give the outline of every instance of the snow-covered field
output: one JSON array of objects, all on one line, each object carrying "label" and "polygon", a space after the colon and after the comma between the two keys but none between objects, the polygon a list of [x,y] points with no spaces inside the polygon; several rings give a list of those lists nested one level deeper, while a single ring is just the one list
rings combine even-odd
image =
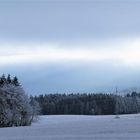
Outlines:
[{"label": "snow-covered field", "polygon": [[24,127],[4,128],[0,128],[0,140],[140,140],[140,117],[139,113],[134,115],[121,115],[119,119],[116,119],[114,115],[106,116],[98,116],[68,115],[45,116],[41,116],[39,121],[31,126],[29,127]]}]

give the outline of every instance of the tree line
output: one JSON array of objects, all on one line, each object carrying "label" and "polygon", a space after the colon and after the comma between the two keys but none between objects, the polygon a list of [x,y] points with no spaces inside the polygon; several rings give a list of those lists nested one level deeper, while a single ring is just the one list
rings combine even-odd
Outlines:
[{"label": "tree line", "polygon": [[3,74],[0,78],[0,127],[21,126],[31,125],[31,124],[37,117],[38,113],[45,115],[69,114],[90,115],[101,115],[122,114],[126,114],[139,113],[140,111],[140,93],[134,92],[127,94],[123,96],[122,95],[108,94],[101,93],[99,94],[90,93],[90,94],[85,93],[83,94],[49,94],[43,95],[43,94],[36,96],[32,96],[28,97],[23,88],[17,77],[13,77],[12,79],[10,75],[7,76],[7,77]]},{"label": "tree line", "polygon": [[111,94],[102,94],[104,93],[96,94],[51,94],[41,95],[33,97],[39,104],[41,109],[41,114],[46,115],[68,114],[72,114],[89,115],[102,115],[121,114],[129,114],[136,113],[140,112],[140,93],[133,92],[124,96]]}]

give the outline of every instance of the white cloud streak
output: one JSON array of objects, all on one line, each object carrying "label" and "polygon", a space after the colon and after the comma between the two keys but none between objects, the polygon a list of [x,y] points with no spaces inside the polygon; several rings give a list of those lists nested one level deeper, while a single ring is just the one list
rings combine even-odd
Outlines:
[{"label": "white cloud streak", "polygon": [[109,61],[113,63],[116,62],[117,64],[121,64],[131,66],[135,66],[140,65],[140,38],[135,38],[137,39],[127,40],[122,40],[118,43],[119,40],[110,41],[112,43],[109,43],[109,41],[104,41],[100,46],[99,48],[98,43],[90,43],[86,44],[86,43],[79,44],[73,48],[74,44],[70,46],[59,44],[47,44],[23,43],[8,43],[10,44],[2,43],[0,45],[0,65],[15,64],[26,64],[31,63],[35,64],[47,62],[49,63],[56,62],[74,62],[72,63],[79,62],[94,62]]}]

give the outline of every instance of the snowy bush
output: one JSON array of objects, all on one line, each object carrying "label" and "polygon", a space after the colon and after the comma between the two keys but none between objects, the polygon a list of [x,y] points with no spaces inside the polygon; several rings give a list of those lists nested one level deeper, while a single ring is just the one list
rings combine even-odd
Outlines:
[{"label": "snowy bush", "polygon": [[19,83],[17,78],[15,77],[11,80],[10,76],[9,74],[7,78],[5,78],[4,74],[0,79],[0,127],[20,126],[23,126],[30,125],[34,119],[37,114],[37,110],[36,112],[35,109],[37,106],[36,107],[32,104],[31,106],[30,100],[26,94],[25,93],[22,87]]}]

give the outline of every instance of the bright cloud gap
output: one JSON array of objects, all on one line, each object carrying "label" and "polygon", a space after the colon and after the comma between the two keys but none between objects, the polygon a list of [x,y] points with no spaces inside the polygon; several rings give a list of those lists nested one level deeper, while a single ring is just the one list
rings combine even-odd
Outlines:
[{"label": "bright cloud gap", "polygon": [[1,49],[0,54],[0,65],[15,64],[31,63],[50,62],[65,62],[70,61],[74,63],[75,62],[94,62],[107,61],[111,61],[112,63],[117,62],[118,64],[135,65],[140,65],[140,41],[137,39],[130,42],[126,42],[126,40],[119,43],[120,44],[117,43],[118,47],[114,47],[112,50],[113,47],[109,47],[111,46],[115,46],[116,42],[115,41],[110,43],[106,42],[102,45],[108,47],[102,47],[98,48],[98,45],[93,43],[90,44],[90,47],[87,47],[84,43],[79,45],[80,46],[81,45],[81,47],[66,47],[66,44],[61,46],[58,44],[26,44],[22,45],[18,44],[1,44],[1,46],[5,46]]}]

